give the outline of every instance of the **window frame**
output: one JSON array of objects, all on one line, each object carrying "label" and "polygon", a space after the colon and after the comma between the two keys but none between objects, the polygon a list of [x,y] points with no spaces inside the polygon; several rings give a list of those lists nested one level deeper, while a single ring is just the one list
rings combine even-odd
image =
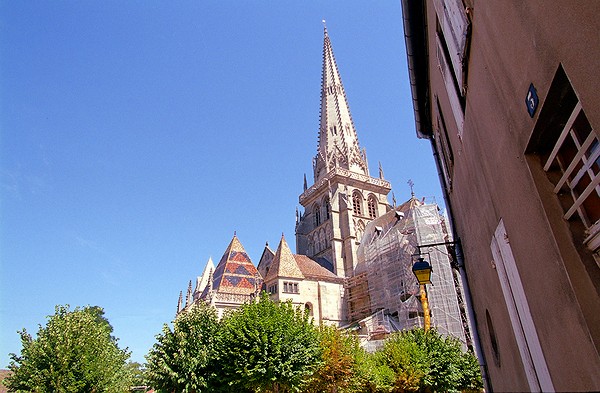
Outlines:
[{"label": "window frame", "polygon": [[352,194],[352,206],[354,211],[354,215],[362,216],[362,202],[363,198],[359,191],[354,191]]},{"label": "window frame", "polygon": [[[559,168],[561,178],[554,185],[553,191],[557,196],[566,194],[570,195],[569,206],[565,207],[563,217],[566,221],[573,219],[575,213],[586,229],[587,237],[584,242],[592,252],[597,252],[600,247],[600,218],[590,218],[584,204],[590,198],[594,198],[593,193],[596,193],[595,198],[600,198],[600,170],[596,168],[598,172],[594,174],[594,165],[598,166],[600,158],[600,136],[592,127],[586,117],[580,101],[578,100],[555,143],[548,157],[543,164],[543,169],[549,178],[553,168]],[[560,154],[561,149],[569,143],[577,150],[568,162],[563,162],[563,158]],[[584,120],[586,121],[587,135],[578,135],[575,125]],[[587,177],[589,181],[581,193],[577,191],[581,181]]]},{"label": "window frame", "polygon": [[373,219],[377,218],[377,200],[375,196],[371,194],[371,195],[368,196],[367,201],[367,207],[369,218]]},{"label": "window frame", "polygon": [[299,288],[299,286],[297,282],[288,281],[284,281],[283,284],[283,293],[294,294],[298,294],[300,293]]}]

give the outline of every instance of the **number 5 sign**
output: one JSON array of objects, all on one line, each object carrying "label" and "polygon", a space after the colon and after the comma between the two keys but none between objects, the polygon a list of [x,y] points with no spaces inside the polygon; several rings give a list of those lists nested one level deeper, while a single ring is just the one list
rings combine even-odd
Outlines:
[{"label": "number 5 sign", "polygon": [[535,88],[533,84],[531,83],[529,87],[528,93],[526,97],[526,104],[528,112],[531,118],[533,118],[539,102],[539,99]]}]

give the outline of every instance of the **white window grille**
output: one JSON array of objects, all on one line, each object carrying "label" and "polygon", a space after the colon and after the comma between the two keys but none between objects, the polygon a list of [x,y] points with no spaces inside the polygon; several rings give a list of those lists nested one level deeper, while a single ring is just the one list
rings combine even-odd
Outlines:
[{"label": "white window grille", "polygon": [[600,245],[600,156],[600,141],[597,132],[593,130],[582,109],[581,103],[577,102],[544,165],[544,171],[549,172],[559,171],[560,178],[555,184],[554,191],[557,195],[562,196],[566,195],[570,196],[565,207],[564,219],[571,220],[576,215],[587,229],[588,235],[586,242],[592,251],[596,251]]}]

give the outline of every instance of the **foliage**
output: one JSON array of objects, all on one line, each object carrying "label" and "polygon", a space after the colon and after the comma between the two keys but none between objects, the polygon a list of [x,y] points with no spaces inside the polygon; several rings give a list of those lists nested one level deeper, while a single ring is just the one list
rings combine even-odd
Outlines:
[{"label": "foliage", "polygon": [[174,322],[173,331],[165,323],[162,334],[157,335],[157,341],[147,356],[147,377],[152,386],[160,391],[169,392],[175,391],[180,392],[196,393],[213,391],[211,384],[215,383],[217,347],[219,330],[219,324],[216,312],[212,307],[202,302],[189,310],[178,315]]},{"label": "foliage", "polygon": [[385,362],[380,360],[381,356],[380,357],[381,352],[378,352],[371,354],[365,352],[364,355],[357,357],[357,372],[359,384],[357,385],[361,388],[360,392],[378,393],[383,392],[391,392],[395,378],[395,373]]},{"label": "foliage", "polygon": [[369,354],[360,347],[357,337],[332,327],[315,327],[307,314],[290,302],[274,303],[264,292],[258,301],[245,304],[227,314],[222,321],[218,321],[214,309],[203,303],[177,316],[173,331],[166,326],[148,356],[147,376],[153,386],[163,392],[238,392],[278,393],[297,392],[364,393],[421,392],[468,390],[479,391],[483,387],[477,362],[472,353],[463,351],[460,342],[453,338],[444,338],[433,329],[426,333],[419,329],[393,334],[379,351]]},{"label": "foliage", "polygon": [[355,393],[389,391],[394,379],[394,372],[385,364],[378,365],[375,361],[375,356],[366,352],[360,345],[357,336],[330,326],[321,326],[319,330],[322,354],[321,365],[316,371],[305,391],[310,392]]},{"label": "foliage", "polygon": [[103,315],[104,311],[98,307],[77,308],[71,312],[68,306],[56,306],[54,315],[49,316],[45,327],[39,326],[37,337],[33,338],[24,328],[20,333],[22,345],[21,355],[10,354],[11,360],[9,367],[13,374],[4,381],[10,392],[127,392],[130,385],[130,375],[125,366],[130,355],[126,349],[119,349],[116,338],[111,336],[112,327]]},{"label": "foliage", "polygon": [[387,341],[382,351],[377,354],[378,364],[386,364],[395,373],[395,378],[392,392],[427,391],[476,390],[483,387],[477,363],[473,354],[463,351],[460,343],[457,339],[450,337],[443,337],[433,329],[426,333],[421,329],[415,329],[395,334]]},{"label": "foliage", "polygon": [[132,387],[136,387],[143,386],[147,385],[145,374],[146,370],[145,370],[144,366],[137,362],[128,362],[126,367],[131,377],[131,383]]},{"label": "foliage", "polygon": [[223,326],[220,348],[221,352],[220,359],[224,381],[227,385],[227,391],[280,392],[298,391],[320,363],[320,352],[318,332],[306,313],[298,309],[289,302],[277,303],[270,300],[267,294],[263,293],[258,302],[247,303],[238,310],[227,315],[222,322]]},{"label": "foliage", "polygon": [[321,365],[315,372],[306,391],[317,392],[352,392],[355,384],[356,364],[356,356],[358,351],[362,351],[356,337],[341,331],[331,326],[320,326],[319,332],[321,351]]}]

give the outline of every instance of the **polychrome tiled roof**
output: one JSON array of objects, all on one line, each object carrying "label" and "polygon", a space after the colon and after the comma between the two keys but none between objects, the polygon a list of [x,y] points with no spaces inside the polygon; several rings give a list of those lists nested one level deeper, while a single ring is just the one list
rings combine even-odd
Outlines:
[{"label": "polychrome tiled roof", "polygon": [[251,294],[255,292],[256,279],[261,277],[248,256],[238,238],[234,235],[232,240],[214,271],[213,278],[213,290],[221,293],[244,294]]}]

